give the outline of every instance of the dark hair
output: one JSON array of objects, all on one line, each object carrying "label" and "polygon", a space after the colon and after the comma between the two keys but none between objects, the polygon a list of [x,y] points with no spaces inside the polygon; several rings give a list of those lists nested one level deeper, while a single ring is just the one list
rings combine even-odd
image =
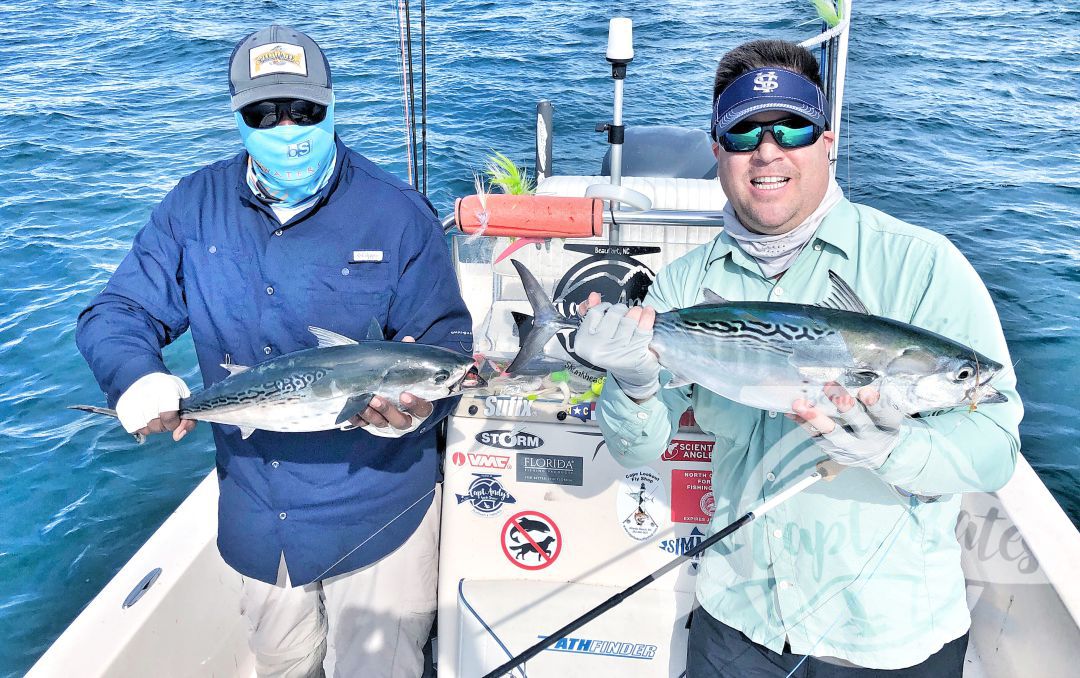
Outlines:
[{"label": "dark hair", "polygon": [[748,42],[733,49],[721,58],[715,74],[712,99],[713,103],[730,83],[740,76],[755,69],[772,67],[783,68],[801,74],[823,89],[817,60],[809,50],[794,43],[780,40],[769,39]]}]

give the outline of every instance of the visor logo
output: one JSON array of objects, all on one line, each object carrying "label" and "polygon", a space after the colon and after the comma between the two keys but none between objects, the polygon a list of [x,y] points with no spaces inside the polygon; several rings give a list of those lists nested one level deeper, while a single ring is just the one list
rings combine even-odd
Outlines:
[{"label": "visor logo", "polygon": [[765,73],[761,73],[756,76],[754,80],[755,85],[753,91],[766,93],[767,95],[779,87],[778,77],[775,71],[770,71]]}]

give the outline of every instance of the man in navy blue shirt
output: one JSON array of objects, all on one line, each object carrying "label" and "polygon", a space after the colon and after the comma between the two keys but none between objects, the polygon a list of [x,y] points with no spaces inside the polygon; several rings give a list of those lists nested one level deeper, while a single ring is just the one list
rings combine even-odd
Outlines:
[{"label": "man in navy blue shirt", "polygon": [[[471,349],[471,325],[433,208],[424,197],[344,145],[334,132],[334,100],[329,65],[315,41],[289,27],[271,26],[241,40],[230,58],[231,103],[246,151],[183,178],[155,209],[107,285],[80,316],[76,342],[128,432],[170,432],[179,441],[195,424],[178,418],[178,401],[189,394],[185,383],[167,371],[160,350],[190,327],[205,386],[228,376],[223,363],[250,365],[317,344],[306,328],[314,325],[360,340],[374,318],[389,339],[411,340],[467,352]],[[401,411],[379,398],[352,421],[359,429],[297,434],[257,431],[245,439],[235,427],[213,425],[220,490],[218,547],[224,559],[244,576],[243,605],[260,676],[322,676],[325,655],[332,656],[335,676],[419,676],[422,670],[422,651],[436,608],[438,513],[436,426],[453,408],[454,398],[431,402],[403,394]]]}]

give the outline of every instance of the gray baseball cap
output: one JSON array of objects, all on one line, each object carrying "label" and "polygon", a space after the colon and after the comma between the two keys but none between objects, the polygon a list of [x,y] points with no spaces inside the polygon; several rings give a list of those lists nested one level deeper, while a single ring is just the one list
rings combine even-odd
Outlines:
[{"label": "gray baseball cap", "polygon": [[235,111],[251,103],[274,98],[297,98],[328,106],[332,101],[332,85],[329,65],[321,49],[310,37],[290,27],[277,25],[272,25],[246,37],[237,44],[230,58],[230,82],[231,108]]}]

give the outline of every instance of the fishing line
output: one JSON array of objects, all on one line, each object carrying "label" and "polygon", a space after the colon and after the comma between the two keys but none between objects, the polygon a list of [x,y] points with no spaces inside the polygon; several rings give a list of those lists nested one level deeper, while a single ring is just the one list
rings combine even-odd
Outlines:
[{"label": "fishing line", "polygon": [[[410,0],[404,0],[406,44],[408,68],[408,83],[409,117],[406,123],[409,127],[409,133],[412,141],[411,145],[412,161],[413,167],[418,169],[416,141],[416,125],[414,77],[414,65],[412,48]],[[414,188],[419,184],[418,176],[414,176]]]},{"label": "fishing line", "polygon": [[422,151],[421,155],[422,165],[422,184],[421,192],[427,195],[428,163],[427,127],[427,89],[426,66],[426,0],[421,0],[421,102],[422,116],[421,121]]},{"label": "fishing line", "polygon": [[[874,575],[888,556],[903,530],[899,529],[904,518],[913,514],[910,503],[909,507],[905,507],[905,513],[900,516],[889,532],[895,532],[888,546],[874,567],[863,581],[863,585],[855,593],[860,593]],[[811,648],[784,678],[791,678],[803,663],[807,660],[843,617],[843,610],[841,610]],[[869,563],[884,544],[883,539],[853,581],[848,584],[810,612],[815,611],[844,591],[854,585],[862,575],[862,571]],[[917,504],[917,501],[913,495],[910,501]],[[794,625],[796,626],[808,617],[808,615]]]},{"label": "fishing line", "polygon": [[433,487],[418,498],[411,504],[373,533],[312,580],[315,581],[321,580],[326,574],[343,561],[362,547],[372,539],[410,510],[427,497],[434,494],[436,488]]},{"label": "fishing line", "polygon": [[409,89],[408,68],[406,61],[406,34],[405,9],[407,0],[397,0],[397,8],[399,31],[399,51],[402,67],[401,76],[402,74],[403,108],[405,128],[406,146],[407,180],[410,184],[414,184],[414,168],[413,164],[414,156],[413,148],[414,140],[409,123],[411,115],[411,104],[408,94]]}]

